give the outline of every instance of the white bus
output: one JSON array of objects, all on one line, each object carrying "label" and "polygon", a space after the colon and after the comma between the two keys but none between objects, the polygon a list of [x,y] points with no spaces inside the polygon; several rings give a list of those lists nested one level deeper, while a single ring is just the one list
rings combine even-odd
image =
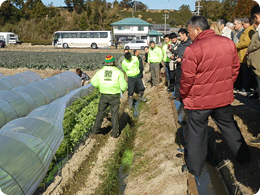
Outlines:
[{"label": "white bus", "polygon": [[112,36],[111,31],[58,31],[54,33],[53,42],[53,46],[56,47],[70,48],[75,47],[91,47],[92,49],[96,49],[100,47],[110,47],[112,44],[113,37]]},{"label": "white bus", "polygon": [[0,40],[6,41],[4,42],[7,44],[16,44],[18,41],[18,35],[15,34],[11,32],[0,32]]}]

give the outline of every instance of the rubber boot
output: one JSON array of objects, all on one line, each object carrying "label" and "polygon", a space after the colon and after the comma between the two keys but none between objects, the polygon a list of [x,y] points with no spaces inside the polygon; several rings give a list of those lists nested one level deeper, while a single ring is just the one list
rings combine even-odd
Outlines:
[{"label": "rubber boot", "polygon": [[147,99],[143,97],[144,93],[144,91],[140,91],[139,93],[140,97],[139,99],[142,101],[146,102],[147,100]]},{"label": "rubber boot", "polygon": [[130,108],[133,108],[133,97],[128,97],[129,105]]}]

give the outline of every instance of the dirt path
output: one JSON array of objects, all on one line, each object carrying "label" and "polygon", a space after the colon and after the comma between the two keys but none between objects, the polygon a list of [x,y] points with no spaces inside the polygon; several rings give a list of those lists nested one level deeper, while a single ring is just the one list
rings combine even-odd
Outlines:
[{"label": "dirt path", "polygon": [[99,177],[104,173],[105,168],[104,165],[106,161],[110,158],[116,148],[116,144],[118,140],[110,138],[109,138],[107,142],[104,147],[102,147],[97,156],[97,161],[92,165],[94,166],[91,171],[86,180],[84,186],[81,186],[81,189],[80,189],[76,192],[73,194],[80,195],[93,194],[98,186],[99,186],[100,182],[102,182],[102,178]]},{"label": "dirt path", "polygon": [[176,140],[177,126],[173,112],[171,108],[171,103],[168,98],[168,94],[165,89],[160,87],[156,89],[154,88],[146,90],[148,99],[150,100],[143,108],[140,114],[138,121],[139,126],[137,131],[134,149],[134,160],[128,177],[126,182],[127,186],[125,191],[125,195],[137,195],[141,194],[158,195],[171,195],[176,194],[180,195],[187,194],[187,174],[181,172],[181,167],[183,163],[183,159],[177,157],[178,152],[177,151],[178,146],[175,142]]},{"label": "dirt path", "polygon": [[74,154],[73,156],[63,168],[60,176],[56,176],[54,181],[47,189],[43,194],[44,195],[55,194],[55,195],[59,194],[63,194],[65,189],[69,187],[70,183],[73,183],[76,175],[81,168],[89,157],[91,154],[92,156],[93,151],[97,145],[98,144],[96,139],[88,139]]}]

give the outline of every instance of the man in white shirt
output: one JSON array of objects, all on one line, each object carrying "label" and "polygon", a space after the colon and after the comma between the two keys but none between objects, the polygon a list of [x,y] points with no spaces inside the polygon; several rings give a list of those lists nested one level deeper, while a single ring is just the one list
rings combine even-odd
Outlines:
[{"label": "man in white shirt", "polygon": [[216,21],[218,22],[217,23],[222,33],[221,32],[221,36],[227,37],[227,38],[231,39],[231,34],[232,30],[226,26],[225,25],[225,20],[224,19],[220,19]]}]

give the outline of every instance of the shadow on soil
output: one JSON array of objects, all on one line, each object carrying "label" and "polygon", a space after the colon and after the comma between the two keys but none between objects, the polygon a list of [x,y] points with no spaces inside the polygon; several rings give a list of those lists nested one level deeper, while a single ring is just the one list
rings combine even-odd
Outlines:
[{"label": "shadow on soil", "polygon": [[[242,190],[243,188],[239,190],[236,184],[238,181],[247,187],[251,188],[254,193],[258,191],[260,187],[260,149],[253,146],[248,146],[251,154],[251,163],[248,165],[242,165],[238,163],[232,155],[230,151],[226,141],[220,132],[216,132],[213,127],[208,127],[208,159],[214,167],[219,167],[223,164],[224,160],[231,160],[234,165],[233,170],[230,170],[225,167],[221,169],[227,169],[223,171],[226,176],[225,181],[229,181],[231,183],[227,183],[227,190],[233,194],[237,193],[240,194],[251,194]],[[243,131],[247,131],[255,137],[260,133],[260,100],[252,100],[246,97],[240,95],[236,95],[236,99],[245,105],[233,106],[233,111],[234,115],[238,116],[247,127],[248,129]],[[182,126],[177,130],[175,142],[179,145],[185,147],[185,133],[187,130],[186,120],[184,116],[184,121],[181,121]],[[179,109],[182,107],[177,104],[176,105],[177,112],[180,113]],[[230,171],[234,172],[235,178],[231,178]],[[239,127],[244,125],[240,124],[239,123]],[[214,185],[213,188],[217,188]]]},{"label": "shadow on soil", "polygon": [[[225,178],[225,181],[228,181],[227,185],[228,191],[232,193],[232,194],[236,194],[236,192],[240,191],[241,194],[251,194],[247,192],[242,188],[238,190],[236,186],[236,181],[241,183],[247,187],[251,188],[254,193],[258,191],[260,186],[260,166],[259,168],[260,163],[259,158],[260,160],[260,152],[259,148],[255,147],[249,146],[249,148],[251,155],[250,164],[244,165],[239,164],[232,155],[227,144],[226,140],[224,140],[223,136],[218,132],[214,132],[210,139],[209,146],[211,153],[209,154],[210,158],[213,163],[214,166],[221,167],[223,173],[227,175],[228,175],[230,171],[232,172],[234,171],[235,178],[231,179],[229,178]],[[223,160],[231,160],[234,166],[233,165],[233,170],[229,170],[224,166],[220,166],[223,165]]]},{"label": "shadow on soil", "polygon": [[[129,117],[129,113],[124,112],[122,113],[121,114],[119,118],[119,127],[120,135],[122,131],[127,125],[128,123],[131,127],[133,123],[133,122],[130,116]],[[112,129],[112,126],[110,125],[104,125],[106,126],[101,128],[99,133],[97,134],[101,134],[105,135],[109,134]],[[106,119],[111,122],[111,117],[107,117]]]}]

